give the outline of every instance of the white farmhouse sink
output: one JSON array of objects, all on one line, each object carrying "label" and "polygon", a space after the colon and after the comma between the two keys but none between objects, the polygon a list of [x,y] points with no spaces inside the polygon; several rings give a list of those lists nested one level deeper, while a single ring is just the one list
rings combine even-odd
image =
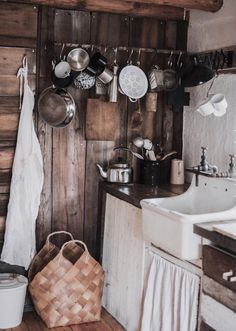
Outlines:
[{"label": "white farmhouse sink", "polygon": [[143,234],[145,240],[152,243],[158,247],[181,259],[188,260],[198,259],[201,255],[201,238],[193,233],[193,226],[195,223],[227,220],[236,220],[236,180],[225,178],[212,178],[203,176],[199,176],[199,183],[197,187],[195,184],[195,176],[193,176],[192,182],[188,190],[184,194],[174,197],[141,200],[143,223]]}]

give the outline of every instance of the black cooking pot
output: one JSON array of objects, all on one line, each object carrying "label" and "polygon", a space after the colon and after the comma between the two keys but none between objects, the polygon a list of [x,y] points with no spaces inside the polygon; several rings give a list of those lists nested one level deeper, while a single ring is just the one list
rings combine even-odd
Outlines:
[{"label": "black cooking pot", "polygon": [[200,59],[195,55],[189,57],[186,61],[184,68],[181,75],[182,79],[182,85],[185,87],[192,87],[204,84],[205,83],[212,79],[215,75],[215,73],[210,66],[208,66],[203,63],[201,63]]},{"label": "black cooking pot", "polygon": [[55,74],[54,69],[51,74],[51,80],[54,86],[55,86],[59,88],[65,88],[72,84],[73,80],[73,75],[71,74],[68,76],[64,78],[58,78]]},{"label": "black cooking pot", "polygon": [[92,76],[99,76],[104,70],[107,64],[107,59],[99,52],[97,52],[93,54],[93,55],[90,59],[90,60],[89,64],[85,70],[85,72]]}]

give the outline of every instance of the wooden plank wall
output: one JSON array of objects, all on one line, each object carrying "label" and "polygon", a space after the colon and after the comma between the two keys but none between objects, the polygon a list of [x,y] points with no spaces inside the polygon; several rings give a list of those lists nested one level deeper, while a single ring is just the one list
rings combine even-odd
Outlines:
[{"label": "wooden plank wall", "polygon": [[17,71],[21,64],[24,55],[27,55],[29,68],[30,82],[32,89],[35,89],[36,81],[36,55],[37,33],[37,16],[38,12],[37,8],[31,5],[21,5],[4,3],[0,3],[0,249],[2,245],[7,209],[10,182],[11,178],[11,171],[13,160],[16,141],[18,122],[20,113],[19,110],[19,80],[16,76]]},{"label": "wooden plank wall", "polygon": [[[120,15],[55,9],[44,7],[36,8],[29,5],[1,4],[1,18],[6,21],[0,23],[0,45],[12,48],[0,48],[0,80],[5,81],[7,75],[8,83],[7,87],[0,85],[0,151],[1,155],[0,166],[0,218],[0,233],[3,233],[8,197],[12,159],[16,140],[17,126],[19,114],[18,109],[18,90],[14,75],[20,64],[21,53],[29,52],[31,68],[35,65],[36,57],[31,48],[37,49],[37,80],[32,69],[32,84],[37,86],[37,95],[47,86],[51,84],[49,79],[51,59],[60,52],[60,47],[54,47],[54,43],[87,43],[114,46],[131,46],[136,47],[173,48],[177,46],[176,38],[182,23],[173,21],[165,21],[143,18],[132,18]],[[120,144],[129,145],[134,134],[143,134],[152,138],[157,142],[162,142],[167,149],[171,149],[177,138],[173,133],[173,113],[164,104],[164,95],[160,93],[158,99],[157,113],[149,114],[145,111],[145,98],[141,103],[141,112],[142,124],[137,128],[132,124],[132,120],[137,112],[137,104],[130,104],[125,96],[119,95],[120,131],[115,141],[85,141],[86,102],[88,97],[95,97],[94,91],[82,91],[72,88],[68,88],[75,100],[77,107],[76,117],[68,127],[63,129],[52,129],[36,116],[39,138],[44,160],[45,179],[37,225],[37,241],[40,248],[49,232],[61,229],[67,230],[73,233],[76,238],[83,239],[87,244],[92,254],[96,256],[97,210],[99,173],[96,168],[96,163],[107,165],[110,159],[114,159],[113,147]],[[152,63],[158,64],[164,67],[167,61],[166,57],[141,53],[141,67],[148,71]],[[127,52],[119,52],[118,57],[119,66],[125,66],[128,56]],[[108,49],[107,56],[112,63],[113,52]],[[20,27],[14,29],[15,19],[20,21]],[[6,57],[9,68],[1,65]],[[39,15],[39,23],[37,35],[37,11]],[[29,20],[33,26],[29,30]],[[137,53],[132,60],[137,61]],[[66,48],[65,55],[70,50]],[[134,161],[128,156],[130,162]],[[20,51],[16,46],[21,46]],[[136,167],[135,161],[132,166]]]}]

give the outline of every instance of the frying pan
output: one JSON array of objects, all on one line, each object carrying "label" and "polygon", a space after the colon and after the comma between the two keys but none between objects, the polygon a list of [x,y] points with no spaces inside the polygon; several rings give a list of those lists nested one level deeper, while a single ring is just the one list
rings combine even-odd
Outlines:
[{"label": "frying pan", "polygon": [[46,123],[53,127],[58,128],[62,128],[67,126],[72,120],[74,118],[76,107],[74,100],[70,94],[64,89],[52,86],[45,89],[41,94],[38,101],[38,110],[41,117]]}]

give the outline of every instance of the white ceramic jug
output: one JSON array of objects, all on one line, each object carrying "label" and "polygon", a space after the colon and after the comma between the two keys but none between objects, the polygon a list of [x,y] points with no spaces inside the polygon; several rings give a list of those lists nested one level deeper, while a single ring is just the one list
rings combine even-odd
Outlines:
[{"label": "white ceramic jug", "polygon": [[171,171],[170,182],[171,184],[180,185],[184,184],[184,161],[179,159],[172,159],[171,164]]}]

